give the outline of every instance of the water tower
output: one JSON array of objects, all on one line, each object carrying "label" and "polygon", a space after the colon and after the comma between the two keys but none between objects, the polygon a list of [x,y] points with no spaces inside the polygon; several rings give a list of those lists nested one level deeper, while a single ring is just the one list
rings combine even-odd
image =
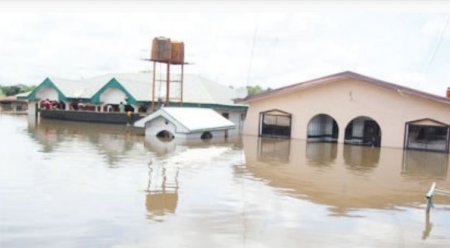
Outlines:
[{"label": "water tower", "polygon": [[[178,102],[180,106],[182,106],[183,100],[183,89],[184,67],[184,43],[177,41],[171,41],[170,38],[162,37],[155,37],[152,42],[151,61],[153,61],[152,103],[151,107],[152,113],[155,109],[155,95],[157,84],[160,90],[162,85],[165,85],[165,106],[169,106],[171,102]],[[180,71],[179,78],[172,77],[171,65]],[[161,75],[161,65],[166,66],[165,78],[157,78],[157,75]],[[177,94],[171,94],[171,88],[174,88],[178,90]],[[157,64],[160,64],[159,69],[157,72]],[[178,87],[174,87],[176,83]]]}]

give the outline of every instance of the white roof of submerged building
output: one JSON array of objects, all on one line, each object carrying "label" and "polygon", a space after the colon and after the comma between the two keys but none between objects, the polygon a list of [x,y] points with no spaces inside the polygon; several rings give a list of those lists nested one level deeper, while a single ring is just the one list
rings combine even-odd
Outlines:
[{"label": "white roof of submerged building", "polygon": [[191,132],[210,131],[215,130],[232,129],[236,126],[230,121],[211,109],[201,108],[175,107],[166,107],[160,109],[152,114],[137,121],[134,125],[136,127],[145,128],[146,124],[151,121],[161,116],[168,120],[177,125],[181,125],[187,132]]},{"label": "white roof of submerged building", "polygon": [[[78,80],[70,80],[53,77],[48,77],[64,95],[69,98],[81,98],[88,99],[92,97],[108,83],[114,79],[119,83],[134,97],[136,101],[141,101],[150,102],[152,99],[152,80],[153,76],[152,72],[141,72],[137,73],[128,73],[108,74],[100,76]],[[231,105],[235,105],[232,100],[245,97],[241,88],[236,90],[226,86],[216,83],[201,76],[192,74],[184,74],[183,102],[188,103],[210,104]],[[155,101],[160,97],[165,99],[165,82],[160,86],[156,83],[155,96]],[[176,92],[176,89],[171,89],[172,93]],[[156,77],[166,77],[163,74]],[[176,86],[176,83],[171,84]]]},{"label": "white roof of submerged building", "polygon": [[55,85],[66,97],[71,98],[89,98],[93,96],[97,91],[101,89],[101,87],[107,83],[108,81],[95,80],[95,78],[89,79],[72,80],[55,77],[49,77],[50,81],[52,81]]}]

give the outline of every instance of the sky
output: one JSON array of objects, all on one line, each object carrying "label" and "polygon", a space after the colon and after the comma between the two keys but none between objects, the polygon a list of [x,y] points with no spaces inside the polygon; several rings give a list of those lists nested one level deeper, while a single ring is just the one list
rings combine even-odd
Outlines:
[{"label": "sky", "polygon": [[185,66],[185,72],[198,74],[222,84],[237,87],[252,85],[275,88],[348,70],[386,81],[442,96],[450,85],[450,3],[443,1],[372,1],[368,0],[352,1],[215,1],[122,1],[29,1],[0,1],[0,84],[4,85],[20,83],[30,85],[39,84],[48,76],[72,79],[86,78],[109,73],[135,72],[150,70],[152,64],[142,59],[149,59],[152,39],[158,35],[185,42],[185,60],[191,64]]}]

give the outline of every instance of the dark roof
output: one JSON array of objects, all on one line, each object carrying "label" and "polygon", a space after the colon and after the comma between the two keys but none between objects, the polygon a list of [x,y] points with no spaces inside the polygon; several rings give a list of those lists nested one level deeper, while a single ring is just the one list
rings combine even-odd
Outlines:
[{"label": "dark roof", "polygon": [[273,96],[285,94],[294,91],[312,87],[346,79],[353,79],[358,80],[372,84],[381,87],[397,91],[403,94],[409,95],[446,104],[450,104],[450,98],[443,97],[431,94],[406,87],[398,85],[377,79],[353,72],[349,71],[345,71],[340,73],[330,75],[310,80],[303,82],[290,85],[276,89],[264,92],[259,94],[248,96],[240,102],[246,103],[266,98]]}]

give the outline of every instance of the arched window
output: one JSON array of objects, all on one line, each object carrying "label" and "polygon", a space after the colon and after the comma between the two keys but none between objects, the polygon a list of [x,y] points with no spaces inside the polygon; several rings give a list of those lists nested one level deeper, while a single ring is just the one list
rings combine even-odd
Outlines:
[{"label": "arched window", "polygon": [[329,142],[336,143],[338,139],[339,128],[335,119],[328,115],[324,114],[318,114],[312,118],[309,122],[307,132],[307,140],[310,142]]},{"label": "arched window", "polygon": [[214,136],[209,132],[203,132],[200,138],[203,140],[208,139],[210,139]]},{"label": "arched window", "polygon": [[290,138],[291,134],[291,122],[292,114],[279,110],[268,110],[270,111],[261,112],[260,117],[259,136],[269,137]]},{"label": "arched window", "polygon": [[357,145],[369,146],[380,147],[381,143],[381,129],[377,122],[370,117],[360,116],[350,121],[345,130],[345,138],[344,143],[348,144]]},{"label": "arched window", "polygon": [[169,141],[173,139],[174,139],[174,135],[169,131],[165,130],[160,131],[156,136],[161,140],[168,141]]}]

